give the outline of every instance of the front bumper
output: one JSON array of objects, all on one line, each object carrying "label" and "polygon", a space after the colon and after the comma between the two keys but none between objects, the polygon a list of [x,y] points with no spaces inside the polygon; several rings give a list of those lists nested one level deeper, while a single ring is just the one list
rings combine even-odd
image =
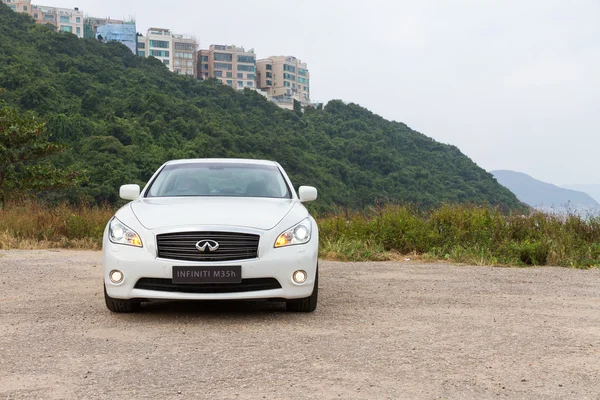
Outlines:
[{"label": "front bumper", "polygon": [[[259,258],[248,260],[221,262],[192,262],[157,258],[155,248],[151,240],[146,242],[144,249],[111,243],[105,234],[103,246],[104,272],[104,280],[107,293],[110,297],[120,299],[149,299],[184,300],[244,300],[277,298],[286,299],[298,299],[310,296],[313,290],[318,256],[318,238],[313,237],[308,244],[275,249],[262,242],[259,248]],[[215,266],[242,265],[242,279],[261,278],[276,278],[281,285],[281,289],[226,293],[189,293],[146,290],[134,288],[140,278],[153,278],[172,279],[172,266]],[[123,272],[124,278],[120,284],[113,284],[107,275],[114,269]],[[302,284],[295,283],[291,275],[298,270],[304,270],[307,274],[307,280]]]}]

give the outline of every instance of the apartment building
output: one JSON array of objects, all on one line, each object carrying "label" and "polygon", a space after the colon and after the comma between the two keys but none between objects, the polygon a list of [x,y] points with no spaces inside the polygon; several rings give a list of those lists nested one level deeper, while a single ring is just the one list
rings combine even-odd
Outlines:
[{"label": "apartment building", "polygon": [[173,67],[172,71],[182,75],[196,76],[197,64],[197,51],[198,45],[196,39],[190,36],[180,35],[173,35]]},{"label": "apartment building", "polygon": [[105,19],[97,18],[86,18],[84,24],[84,38],[95,38],[104,42],[115,41],[123,44],[136,54],[137,40],[136,21],[128,21],[114,20],[109,18]]},{"label": "apartment building", "polygon": [[84,28],[83,24],[84,20],[83,12],[77,8],[71,9],[36,5],[32,5],[30,0],[1,0],[10,8],[18,12],[26,13],[33,17],[38,24],[48,24],[54,26],[57,30],[72,33],[82,38],[84,34]]},{"label": "apartment building", "polygon": [[210,51],[205,49],[201,49],[203,50],[199,50],[197,58],[197,78],[202,80],[206,80],[210,77],[209,72],[209,59]]},{"label": "apartment building", "polygon": [[146,37],[142,35],[137,35],[136,40],[137,41],[136,48],[136,54],[141,57],[147,57],[146,44]]},{"label": "apartment building", "polygon": [[81,38],[83,37],[84,29],[83,25],[84,19],[83,12],[76,8],[72,9],[53,7],[38,5],[32,5],[31,8],[30,15],[35,19],[37,23],[44,24],[51,24],[56,26],[57,30],[72,33]]},{"label": "apartment building", "polygon": [[182,35],[174,34],[168,29],[158,28],[150,28],[147,32],[146,36],[137,36],[137,55],[145,57],[153,56],[157,58],[173,72],[186,75],[196,76],[197,41],[194,37]]},{"label": "apartment building", "polygon": [[198,57],[199,72],[196,76],[200,79],[215,78],[219,79],[222,83],[239,89],[247,88],[255,88],[256,84],[256,58],[253,48],[247,51],[242,47],[238,47],[234,45],[213,45],[207,50],[200,50]]},{"label": "apartment building", "polygon": [[14,11],[17,12],[26,13],[30,14],[29,13],[31,9],[31,0],[1,0],[1,1]]},{"label": "apartment building", "polygon": [[308,69],[307,64],[296,58],[291,56],[275,56],[257,61],[257,87],[266,92],[271,97],[278,99],[295,99],[303,103],[310,103],[310,75]]},{"label": "apartment building", "polygon": [[97,30],[100,27],[109,24],[123,24],[124,22],[123,20],[119,20],[108,18],[85,17],[84,22],[84,38],[96,38]]},{"label": "apartment building", "polygon": [[145,41],[145,56],[147,57],[152,56],[158,59],[171,70],[173,64],[172,61],[172,35],[169,29],[155,28],[150,28],[147,32],[146,36],[138,37],[138,44],[142,37]]}]

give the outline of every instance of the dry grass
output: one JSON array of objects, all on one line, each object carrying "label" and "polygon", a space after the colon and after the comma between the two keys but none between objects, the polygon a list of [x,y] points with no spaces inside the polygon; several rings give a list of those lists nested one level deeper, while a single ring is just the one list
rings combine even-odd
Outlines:
[{"label": "dry grass", "polygon": [[[320,258],[348,261],[428,260],[441,260],[478,265],[553,265],[587,267],[600,265],[600,217],[560,216],[536,213],[526,217],[507,215],[496,209],[481,206],[445,206],[425,212],[402,206],[389,206],[367,212],[318,218],[320,233]],[[23,202],[19,204],[10,204],[0,212],[0,249],[44,249],[51,248],[100,249],[104,228],[116,209],[110,206],[75,206],[62,205],[50,207],[36,202]]]},{"label": "dry grass", "polygon": [[102,234],[108,221],[114,213],[114,208],[107,206],[75,206],[61,205],[52,207],[31,201],[18,204],[7,204],[4,210],[0,210],[0,249],[35,249],[58,248],[91,249],[101,249]]}]

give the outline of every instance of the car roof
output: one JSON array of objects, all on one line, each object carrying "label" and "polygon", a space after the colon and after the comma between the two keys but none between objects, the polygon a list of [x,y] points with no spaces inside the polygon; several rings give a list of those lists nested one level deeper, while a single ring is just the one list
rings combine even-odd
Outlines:
[{"label": "car roof", "polygon": [[200,159],[187,159],[171,160],[166,163],[168,165],[186,164],[197,163],[219,163],[228,164],[226,163],[235,164],[242,164],[265,165],[275,166],[279,165],[276,162],[267,160],[246,159],[226,158],[202,158]]}]

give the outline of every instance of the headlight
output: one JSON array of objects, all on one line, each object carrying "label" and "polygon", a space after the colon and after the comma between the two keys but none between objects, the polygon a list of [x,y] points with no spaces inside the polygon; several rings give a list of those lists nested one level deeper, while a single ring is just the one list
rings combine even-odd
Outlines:
[{"label": "headlight", "polygon": [[281,233],[278,237],[275,243],[274,248],[282,247],[292,245],[304,244],[310,241],[312,228],[310,219],[308,217],[302,221],[289,229]]},{"label": "headlight", "polygon": [[109,229],[108,233],[110,241],[117,244],[129,245],[138,247],[142,247],[142,242],[138,234],[133,230],[122,223],[116,218],[113,218],[109,224]]}]

